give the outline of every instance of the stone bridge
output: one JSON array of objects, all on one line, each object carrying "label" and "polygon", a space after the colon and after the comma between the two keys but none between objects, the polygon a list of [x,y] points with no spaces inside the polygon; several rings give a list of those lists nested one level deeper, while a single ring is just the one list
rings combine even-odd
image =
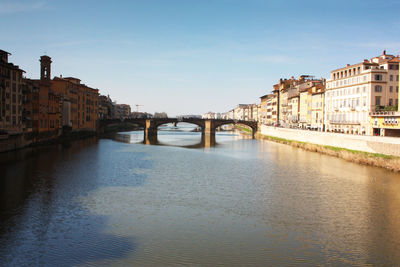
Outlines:
[{"label": "stone bridge", "polygon": [[171,123],[176,125],[176,124],[184,122],[196,125],[200,127],[203,134],[210,135],[214,136],[217,128],[223,125],[232,124],[236,125],[237,124],[248,126],[252,129],[252,134],[253,138],[258,129],[257,122],[253,121],[234,120],[214,119],[185,118],[153,118],[151,119],[126,119],[122,120],[116,119],[104,120],[100,120],[99,125],[99,131],[100,133],[104,132],[104,128],[108,125],[122,123],[130,123],[138,125],[144,129],[145,139],[153,138],[157,136],[158,127],[165,124]]}]

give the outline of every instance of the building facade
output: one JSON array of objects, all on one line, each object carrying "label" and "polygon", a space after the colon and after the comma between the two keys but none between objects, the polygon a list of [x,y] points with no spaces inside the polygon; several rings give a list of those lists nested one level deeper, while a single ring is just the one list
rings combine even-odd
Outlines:
[{"label": "building facade", "polygon": [[8,56],[12,54],[0,49],[0,133],[8,133],[10,134],[23,132],[24,126],[22,116],[23,112],[22,93],[24,85],[23,75],[24,71],[17,66],[8,61]]},{"label": "building facade", "polygon": [[62,126],[67,126],[72,128],[72,130],[83,130],[94,131],[96,130],[99,117],[99,90],[89,87],[86,85],[81,83],[80,79],[72,77],[55,77],[52,81],[52,87],[55,93],[59,95],[61,99],[63,112],[62,117]]},{"label": "building facade", "polygon": [[373,135],[373,127],[371,127],[369,114],[387,107],[393,107],[398,104],[399,58],[392,55],[387,55],[385,50],[382,55],[369,59],[357,64],[351,65],[331,71],[331,77],[327,82],[325,100],[325,130],[333,132],[338,132],[354,134]]},{"label": "building facade", "polygon": [[35,138],[38,140],[56,138],[60,133],[61,122],[60,124],[61,117],[60,102],[61,104],[60,96],[53,91],[51,84],[51,58],[47,56],[41,56],[40,61],[40,79],[24,79],[25,84],[24,87],[24,120],[27,126],[26,130],[35,133]]}]

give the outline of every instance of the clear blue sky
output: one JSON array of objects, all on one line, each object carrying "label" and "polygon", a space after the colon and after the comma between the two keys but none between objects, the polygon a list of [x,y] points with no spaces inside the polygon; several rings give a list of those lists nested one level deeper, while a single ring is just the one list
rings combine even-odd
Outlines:
[{"label": "clear blue sky", "polygon": [[187,0],[102,1],[98,0],[65,1],[53,0],[0,0],[0,48],[12,53],[10,61],[21,66],[27,72],[26,77],[39,78],[39,57],[45,53],[53,58],[52,75],[74,76],[79,78],[89,86],[100,89],[102,94],[108,94],[119,103],[141,104],[140,110],[151,112],[166,112],[170,115],[185,114],[201,114],[209,111],[224,112],[240,103],[259,103],[259,96],[270,92],[273,84],[281,78],[308,74],[327,78],[331,70],[381,54],[383,49],[394,55],[400,54],[400,1],[340,0],[335,1]]}]

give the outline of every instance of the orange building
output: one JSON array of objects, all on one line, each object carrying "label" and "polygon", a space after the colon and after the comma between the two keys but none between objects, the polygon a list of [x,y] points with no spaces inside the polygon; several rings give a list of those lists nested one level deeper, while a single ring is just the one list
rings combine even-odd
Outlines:
[{"label": "orange building", "polygon": [[62,104],[62,126],[66,126],[71,127],[72,130],[84,130],[95,131],[97,126],[98,116],[99,90],[91,88],[81,83],[81,80],[76,78],[70,77],[62,78],[64,77],[55,77],[52,81],[52,87],[55,93],[60,96]]},{"label": "orange building", "polygon": [[24,104],[25,123],[28,131],[31,131],[37,134],[38,139],[52,138],[57,137],[60,133],[60,97],[51,90],[51,58],[47,56],[42,56],[40,60],[41,64],[41,71],[40,80],[29,79],[25,79],[25,86],[24,91],[25,95]]}]

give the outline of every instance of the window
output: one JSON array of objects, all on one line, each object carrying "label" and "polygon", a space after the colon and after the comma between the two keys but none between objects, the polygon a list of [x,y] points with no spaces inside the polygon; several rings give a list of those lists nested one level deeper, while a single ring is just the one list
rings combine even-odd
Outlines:
[{"label": "window", "polygon": [[363,93],[366,93],[366,87],[364,85],[363,89]]},{"label": "window", "polygon": [[377,106],[381,105],[381,97],[380,96],[376,96],[375,99],[375,105]]},{"label": "window", "polygon": [[393,92],[393,86],[390,86],[389,91],[392,92]]},{"label": "window", "polygon": [[396,86],[396,92],[398,92],[398,86]]},{"label": "window", "polygon": [[375,80],[382,80],[382,75],[378,74],[375,75]]},{"label": "window", "polygon": [[361,88],[357,87],[356,92],[357,94],[360,93],[360,89]]},{"label": "window", "polygon": [[399,75],[396,76],[396,81],[399,81]]},{"label": "window", "polygon": [[393,106],[393,99],[389,99],[389,106]]},{"label": "window", "polygon": [[382,86],[380,85],[376,85],[375,88],[375,92],[382,92]]},{"label": "window", "polygon": [[393,75],[390,75],[390,81],[393,81]]}]

